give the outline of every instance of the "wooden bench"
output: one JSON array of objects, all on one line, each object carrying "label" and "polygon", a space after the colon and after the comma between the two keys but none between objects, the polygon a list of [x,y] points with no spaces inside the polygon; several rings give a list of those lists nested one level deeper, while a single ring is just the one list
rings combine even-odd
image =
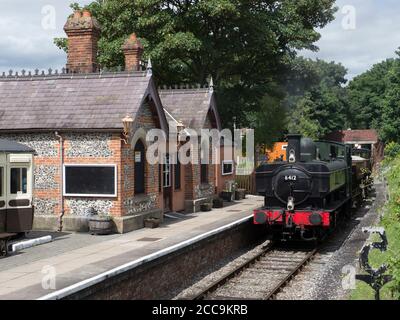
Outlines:
[{"label": "wooden bench", "polygon": [[4,257],[8,255],[8,243],[10,239],[11,239],[18,234],[15,233],[0,233],[0,257]]}]

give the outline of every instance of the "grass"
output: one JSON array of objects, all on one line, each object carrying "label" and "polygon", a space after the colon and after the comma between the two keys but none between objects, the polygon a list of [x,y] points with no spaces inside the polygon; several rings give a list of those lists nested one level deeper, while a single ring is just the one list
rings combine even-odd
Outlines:
[{"label": "grass", "polygon": [[[391,255],[399,252],[400,244],[400,225],[392,223],[392,224],[387,225],[384,221],[381,223],[385,228],[388,239],[388,251],[383,253],[378,250],[372,250],[370,254],[369,259],[370,263],[373,268],[377,268],[384,263],[388,264]],[[360,281],[356,281],[356,289],[352,290],[350,297],[351,300],[374,300],[374,290],[370,286],[365,283]],[[382,300],[393,300],[396,298],[393,296],[391,283],[387,283],[381,290],[380,295]],[[381,239],[377,237],[377,242]],[[376,240],[373,237],[372,240]]]},{"label": "grass", "polygon": [[[388,274],[394,275],[394,281],[387,284],[381,289],[381,300],[397,300],[400,296],[400,156],[386,164],[387,169],[384,174],[388,182],[388,189],[390,196],[389,201],[385,204],[383,209],[384,215],[382,220],[379,225],[385,228],[388,241],[388,250],[382,254],[379,250],[372,250],[369,257],[369,260],[372,267],[376,268],[383,264],[387,264],[390,268]],[[355,300],[374,300],[374,290],[368,285],[360,281],[356,281],[356,289],[352,290],[350,295],[350,299]],[[371,240],[380,240],[379,237],[376,239],[372,238]]]}]

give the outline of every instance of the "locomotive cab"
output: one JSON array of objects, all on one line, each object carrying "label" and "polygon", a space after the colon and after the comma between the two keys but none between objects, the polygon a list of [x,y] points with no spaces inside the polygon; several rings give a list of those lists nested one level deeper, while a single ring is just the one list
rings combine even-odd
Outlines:
[{"label": "locomotive cab", "polygon": [[24,145],[6,140],[0,140],[0,233],[14,233],[21,235],[32,230],[34,213],[32,201],[33,195],[33,171],[34,163],[33,159],[34,150]]}]

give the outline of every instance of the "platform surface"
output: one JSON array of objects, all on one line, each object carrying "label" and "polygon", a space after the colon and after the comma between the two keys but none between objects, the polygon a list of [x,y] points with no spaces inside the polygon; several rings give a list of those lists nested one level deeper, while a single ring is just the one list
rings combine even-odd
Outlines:
[{"label": "platform surface", "polygon": [[106,236],[93,236],[88,234],[70,233],[33,232],[30,237],[37,237],[51,234],[55,238],[53,242],[24,250],[12,256],[0,260],[0,299],[38,299],[93,277],[117,267],[178,244],[251,215],[253,209],[263,206],[263,197],[249,196],[244,200],[238,201],[223,208],[210,211],[185,215],[172,213],[167,216],[164,223],[157,229],[141,229],[123,235],[117,234]]}]

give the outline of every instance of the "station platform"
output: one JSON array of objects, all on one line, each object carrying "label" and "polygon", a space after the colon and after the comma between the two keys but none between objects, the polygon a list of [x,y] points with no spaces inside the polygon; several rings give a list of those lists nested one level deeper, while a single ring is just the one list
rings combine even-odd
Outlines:
[{"label": "station platform", "polygon": [[53,241],[49,243],[27,249],[0,260],[0,300],[8,300],[61,299],[73,291],[110,276],[122,268],[130,267],[144,263],[153,257],[161,256],[183,245],[212,233],[221,230],[226,226],[235,224],[250,218],[253,210],[263,206],[263,198],[258,196],[248,196],[243,200],[237,201],[222,208],[213,210],[209,212],[202,212],[184,215],[173,213],[166,216],[164,222],[159,228],[151,229],[141,229],[125,234],[116,234],[105,236],[93,236],[88,234],[72,233],[32,232],[29,237],[37,237],[45,235],[53,235]]}]

